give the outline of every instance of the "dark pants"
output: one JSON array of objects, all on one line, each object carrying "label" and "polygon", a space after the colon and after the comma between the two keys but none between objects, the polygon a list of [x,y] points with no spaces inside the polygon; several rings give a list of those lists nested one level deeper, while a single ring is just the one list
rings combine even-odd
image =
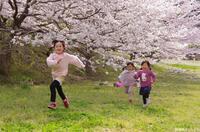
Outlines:
[{"label": "dark pants", "polygon": [[143,95],[143,104],[147,104],[147,98],[149,98],[149,94],[145,95]]},{"label": "dark pants", "polygon": [[58,93],[62,99],[62,100],[66,99],[66,97],[63,92],[62,87],[60,84],[60,82],[56,80],[55,80],[51,83],[50,87],[51,95],[51,99],[50,97],[51,102],[55,102],[56,100],[56,88],[58,92]]},{"label": "dark pants", "polygon": [[140,95],[142,95],[143,99],[143,104],[146,104],[147,102],[147,97],[148,99],[150,94],[151,88],[152,87],[141,87],[140,90]]}]

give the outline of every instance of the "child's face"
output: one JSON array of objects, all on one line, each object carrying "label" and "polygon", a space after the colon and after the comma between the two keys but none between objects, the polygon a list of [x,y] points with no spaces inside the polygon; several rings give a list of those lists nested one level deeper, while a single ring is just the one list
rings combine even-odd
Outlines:
[{"label": "child's face", "polygon": [[144,70],[148,70],[149,68],[147,63],[144,63],[142,66],[143,71]]},{"label": "child's face", "polygon": [[61,42],[57,42],[55,46],[55,53],[60,54],[62,54],[64,52],[64,48],[62,43]]},{"label": "child's face", "polygon": [[135,69],[131,64],[127,66],[127,70],[130,71]]}]

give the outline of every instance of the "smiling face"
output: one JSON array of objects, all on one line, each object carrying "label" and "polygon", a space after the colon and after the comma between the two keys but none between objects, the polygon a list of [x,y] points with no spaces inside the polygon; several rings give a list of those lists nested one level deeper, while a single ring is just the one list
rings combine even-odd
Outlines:
[{"label": "smiling face", "polygon": [[60,42],[57,42],[54,47],[55,49],[55,53],[58,54],[62,54],[63,53],[65,48],[64,49],[64,44]]},{"label": "smiling face", "polygon": [[142,69],[145,70],[149,70],[149,67],[147,63],[145,63],[142,65]]}]

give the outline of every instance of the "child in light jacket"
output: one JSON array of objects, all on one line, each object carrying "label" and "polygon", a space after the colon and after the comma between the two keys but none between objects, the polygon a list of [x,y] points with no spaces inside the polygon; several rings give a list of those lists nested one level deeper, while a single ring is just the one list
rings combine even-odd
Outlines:
[{"label": "child in light jacket", "polygon": [[125,88],[125,93],[128,94],[128,99],[130,103],[132,103],[133,89],[134,86],[136,86],[137,81],[134,76],[136,75],[136,68],[132,62],[128,62],[126,68],[126,70],[125,70],[120,74],[118,78],[119,78],[120,82],[122,82],[122,83]]},{"label": "child in light jacket", "polygon": [[68,65],[71,64],[72,64],[80,68],[84,68],[85,66],[80,60],[77,56],[71,55],[65,52],[64,53],[65,47],[65,43],[64,41],[54,40],[53,42],[54,52],[50,54],[48,58],[46,59],[47,63],[48,66],[51,67],[52,71],[51,72],[53,80],[50,86],[50,90],[51,94],[50,101],[51,101],[49,105],[48,104],[48,108],[52,109],[56,109],[57,106],[56,101],[56,89],[58,93],[63,101],[64,106],[67,108],[69,107],[69,99],[65,95],[62,88],[62,82],[63,82],[65,77],[68,73]]}]

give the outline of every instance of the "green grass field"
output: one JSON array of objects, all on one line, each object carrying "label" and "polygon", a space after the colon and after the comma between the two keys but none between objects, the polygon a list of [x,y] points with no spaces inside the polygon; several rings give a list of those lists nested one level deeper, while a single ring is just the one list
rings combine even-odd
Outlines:
[{"label": "green grass field", "polygon": [[171,64],[170,66],[183,69],[187,70],[191,70],[200,71],[200,66],[194,66],[183,64]]},{"label": "green grass field", "polygon": [[36,131],[60,131],[58,132],[66,131],[72,132],[77,131],[102,132],[130,132],[137,131],[159,132],[188,131],[195,132],[200,131],[200,79],[194,75],[182,73],[176,74],[168,73],[164,68],[155,65],[154,68],[157,72],[158,76],[157,82],[154,86],[151,95],[152,102],[148,108],[143,108],[141,98],[138,94],[138,88],[135,88],[134,103],[130,105],[127,100],[127,95],[123,93],[123,89],[115,88],[111,86],[99,86],[98,82],[86,81],[78,82],[71,84],[65,84],[63,87],[65,92],[69,97],[71,101],[70,109],[65,109],[62,104],[61,99],[57,97],[58,107],[56,110],[49,110],[47,107],[49,100],[50,93],[47,85],[32,86],[32,88],[9,85],[0,86],[0,131],[16,132],[17,131],[25,132]]}]

